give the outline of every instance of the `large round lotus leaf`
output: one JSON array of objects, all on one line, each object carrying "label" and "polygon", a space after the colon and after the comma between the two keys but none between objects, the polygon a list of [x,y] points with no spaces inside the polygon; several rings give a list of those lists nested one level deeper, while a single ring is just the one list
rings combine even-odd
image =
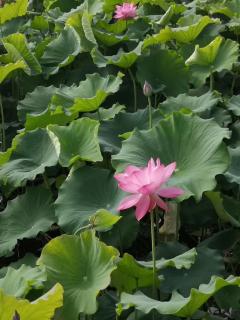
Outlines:
[{"label": "large round lotus leaf", "polygon": [[116,265],[115,261],[119,254],[115,248],[107,246],[96,238],[94,232],[90,231],[86,231],[77,236],[64,235],[54,239],[45,246],[39,260],[39,264],[45,266],[49,282],[53,283],[59,282],[64,287],[64,297],[63,318],[70,320],[78,319],[79,313],[94,314],[97,310],[97,304],[96,299],[99,292],[107,287],[110,283],[110,276],[112,271],[116,269]]},{"label": "large round lotus leaf", "polygon": [[9,202],[6,209],[0,214],[0,256],[10,253],[20,239],[35,237],[40,231],[47,231],[55,221],[54,210],[51,201],[51,195],[48,190],[41,187],[33,187],[28,189],[26,193]]},{"label": "large round lotus leaf", "polygon": [[64,167],[72,166],[71,165],[80,160],[85,161],[90,161],[95,162],[103,160],[100,150],[98,139],[98,134],[99,122],[88,118],[82,118],[71,122],[70,126],[62,126],[52,125],[47,128],[56,136],[56,137],[60,144],[60,151],[59,162]]},{"label": "large round lotus leaf", "polygon": [[174,51],[169,50],[155,49],[156,50],[151,50],[150,54],[145,56],[140,57],[137,62],[137,78],[143,87],[145,80],[149,83],[155,91],[163,90],[163,92],[167,95],[175,96],[181,93],[188,91],[188,69],[185,65],[183,58]]},{"label": "large round lotus leaf", "polygon": [[17,145],[11,156],[9,161],[0,168],[0,181],[4,184],[8,184],[14,187],[22,186],[26,184],[27,180],[34,180],[38,174],[42,174],[46,167],[50,167],[56,165],[58,161],[58,156],[59,152],[50,137],[47,131],[42,129],[37,130],[26,133]]},{"label": "large round lotus leaf", "polygon": [[58,223],[67,233],[73,233],[85,225],[89,224],[89,218],[96,213],[99,209],[104,209],[113,213],[117,213],[117,207],[124,196],[124,193],[118,188],[117,183],[110,171],[99,168],[94,168],[85,166],[71,173],[60,189],[58,198],[55,203],[56,210],[56,214],[58,218]]},{"label": "large round lotus leaf", "polygon": [[[61,307],[63,303],[63,289],[60,284],[56,284],[53,288],[44,295],[32,302],[25,300],[21,300],[16,298],[12,296],[5,295],[1,289],[0,292],[0,308],[1,312],[0,317],[1,320],[13,320],[17,319],[24,320],[52,320],[56,309]],[[17,311],[18,317],[14,317],[16,314]]]},{"label": "large round lotus leaf", "polygon": [[9,74],[14,71],[18,69],[25,69],[26,65],[25,64],[22,60],[19,60],[14,63],[10,63],[6,65],[0,66],[0,83],[2,83]]},{"label": "large round lotus leaf", "polygon": [[118,171],[122,171],[125,167],[131,164],[138,166],[145,166],[151,157],[158,158],[166,165],[172,162],[176,161],[178,168],[168,184],[179,186],[185,190],[183,198],[187,198],[194,195],[196,199],[200,199],[204,191],[213,189],[216,185],[215,176],[222,173],[227,169],[229,162],[229,157],[226,146],[222,141],[224,138],[228,138],[229,134],[227,129],[220,128],[213,120],[204,120],[196,116],[185,115],[180,113],[175,113],[168,118],[160,121],[158,125],[147,131],[141,131],[135,130],[132,136],[124,142],[121,150],[118,154],[113,156],[113,165]]}]

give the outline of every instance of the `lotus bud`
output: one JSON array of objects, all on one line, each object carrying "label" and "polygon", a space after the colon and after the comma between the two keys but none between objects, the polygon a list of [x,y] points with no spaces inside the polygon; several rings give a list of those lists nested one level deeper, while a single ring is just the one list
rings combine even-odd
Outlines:
[{"label": "lotus bud", "polygon": [[146,97],[148,97],[152,95],[152,87],[146,80],[143,87],[143,92]]}]

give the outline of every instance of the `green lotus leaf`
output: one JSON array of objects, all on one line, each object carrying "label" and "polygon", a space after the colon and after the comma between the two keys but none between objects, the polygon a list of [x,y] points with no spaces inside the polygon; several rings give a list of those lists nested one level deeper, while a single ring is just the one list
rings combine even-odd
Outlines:
[{"label": "green lotus leaf", "polygon": [[109,47],[113,46],[115,45],[129,40],[129,39],[128,35],[117,35],[113,33],[107,32],[103,30],[100,30],[95,28],[94,31],[95,38],[101,43],[106,46]]},{"label": "green lotus leaf", "polygon": [[95,47],[97,43],[92,30],[91,23],[92,18],[91,17],[87,12],[76,12],[67,18],[66,23],[67,26],[70,26],[74,28],[80,38],[80,44],[81,44],[80,48],[80,52],[86,52],[90,51]]},{"label": "green lotus leaf", "polygon": [[32,268],[36,267],[36,265],[37,257],[34,255],[30,253],[27,253],[24,257],[16,261],[17,262],[12,262],[7,268],[7,266],[0,269],[0,277],[2,278],[6,276],[9,267],[16,269],[22,268],[20,267],[23,265],[24,265],[28,267],[32,267]]},{"label": "green lotus leaf", "polygon": [[50,167],[56,165],[58,161],[59,153],[59,146],[56,146],[51,139],[47,131],[43,129],[37,129],[37,130],[29,132],[25,134],[17,145],[10,158],[8,162],[3,165],[0,169],[0,181],[5,185],[10,185],[13,187],[17,187],[25,185],[28,180],[34,180],[37,175],[43,173],[46,167]]},{"label": "green lotus leaf", "polygon": [[124,111],[125,107],[124,105],[121,105],[117,103],[112,106],[113,107],[108,108],[104,108],[100,107],[97,112],[93,113],[89,113],[83,114],[86,116],[92,119],[99,120],[97,121],[109,120],[115,118],[116,115],[123,111]]},{"label": "green lotus leaf", "polygon": [[14,63],[10,63],[6,65],[0,65],[0,83],[2,83],[7,77],[10,73],[16,70],[21,69],[25,69],[26,67],[26,66],[23,60],[19,60]]},{"label": "green lotus leaf", "polygon": [[21,265],[21,267],[17,269],[10,267],[7,270],[5,277],[0,279],[0,289],[5,293],[3,294],[14,296],[18,298],[24,298],[28,294],[31,289],[42,289],[45,281],[46,281],[46,276],[45,272],[38,267],[33,268],[25,265]]},{"label": "green lotus leaf", "polygon": [[115,248],[108,246],[98,240],[95,236],[94,232],[90,231],[86,231],[77,236],[64,235],[51,240],[44,248],[38,263],[46,268],[49,283],[61,283],[64,289],[64,296],[63,317],[69,320],[74,320],[78,318],[80,313],[93,314],[97,311],[97,303],[96,299],[99,292],[107,287],[110,283],[110,275],[116,268],[116,259],[119,254]]},{"label": "green lotus leaf", "polygon": [[74,113],[69,115],[64,113],[61,107],[55,107],[51,106],[51,100],[54,95],[59,89],[53,86],[47,87],[37,86],[32,93],[27,93],[26,97],[20,101],[17,107],[19,120],[25,124],[25,130],[33,130],[37,128],[43,128],[50,124],[54,124],[63,125],[69,123],[77,117],[78,113]]},{"label": "green lotus leaf", "polygon": [[239,207],[240,209],[240,203],[239,201],[229,197],[220,195],[220,192],[207,192],[206,195],[209,198],[213,205],[218,216],[223,222],[227,222],[232,224],[232,225],[236,227],[240,227],[240,212]]},{"label": "green lotus leaf", "polygon": [[235,16],[239,16],[240,12],[240,8],[238,0],[229,0],[231,1],[227,1],[221,2],[213,3],[210,5],[209,5],[208,9],[211,14],[222,14],[230,18],[234,17]]},{"label": "green lotus leaf", "polygon": [[119,311],[133,307],[142,312],[146,314],[155,309],[159,314],[173,315],[181,317],[190,317],[210,298],[216,293],[223,288],[227,286],[240,286],[240,277],[236,277],[230,276],[226,279],[219,277],[213,276],[208,284],[201,284],[198,289],[193,288],[191,291],[190,296],[186,298],[181,295],[175,291],[172,295],[171,300],[163,302],[155,300],[148,297],[141,292],[137,292],[136,294],[132,295],[126,293],[122,293],[119,307],[118,308]]},{"label": "green lotus leaf", "polygon": [[42,71],[41,67],[38,61],[35,56],[31,52],[28,44],[25,35],[20,33],[16,33],[11,35],[10,35],[2,39],[2,42],[7,52],[6,59],[7,59],[9,63],[19,63],[19,60],[22,60],[25,64],[25,66],[24,71],[29,75],[35,75],[41,73]]},{"label": "green lotus leaf", "polygon": [[[55,221],[54,210],[51,201],[51,195],[47,190],[42,187],[32,187],[27,189],[26,193],[17,197],[16,199],[9,201],[7,206],[0,216],[0,255],[2,256],[10,253],[17,243],[18,240],[35,237],[39,232],[44,231],[42,232],[48,231],[51,226]],[[21,214],[21,219],[19,218]]]},{"label": "green lotus leaf", "polygon": [[218,22],[218,20],[211,19],[209,16],[202,16],[196,23],[186,26],[185,26],[174,28],[167,27],[159,32],[159,34],[151,36],[145,39],[143,47],[146,48],[149,46],[167,42],[167,41],[176,40],[177,42],[186,44],[190,43],[196,39],[207,25],[212,24]]},{"label": "green lotus leaf", "polygon": [[59,35],[59,36],[47,45],[45,49],[44,53],[40,59],[40,61],[43,67],[44,72],[48,74],[54,74],[58,72],[60,68],[64,67],[72,63],[75,58],[80,52],[80,39],[78,34],[73,27],[67,26]]},{"label": "green lotus leaf", "polygon": [[31,27],[34,29],[39,30],[44,32],[45,31],[49,30],[49,23],[47,19],[43,16],[35,16],[31,23]]},{"label": "green lotus leaf", "polygon": [[8,21],[17,17],[23,16],[27,13],[28,5],[28,0],[16,0],[15,2],[11,3],[7,3],[3,6],[5,7],[0,8],[0,25]]},{"label": "green lotus leaf", "polygon": [[130,248],[136,239],[138,235],[139,231],[139,224],[135,217],[134,212],[133,210],[127,210],[129,211],[125,211],[118,223],[115,224],[112,229],[107,232],[101,234],[101,239],[107,244],[118,248],[122,253],[124,249],[126,249]]},{"label": "green lotus leaf", "polygon": [[[216,185],[215,176],[222,173],[227,169],[229,162],[229,157],[227,149],[222,140],[229,137],[228,129],[221,128],[212,120],[204,120],[196,116],[185,115],[180,113],[174,113],[166,119],[160,121],[158,125],[151,129],[146,131],[138,131],[136,128],[131,137],[123,142],[121,152],[111,158],[114,166],[118,171],[122,171],[125,167],[131,164],[138,166],[145,166],[151,157],[160,159],[165,165],[170,163],[176,161],[177,165],[177,170],[170,180],[170,185],[177,185],[184,189],[185,192],[182,198],[186,199],[193,195],[196,199],[200,199],[204,191],[213,189]],[[197,144],[198,148],[194,148]]]},{"label": "green lotus leaf", "polygon": [[99,20],[95,25],[96,29],[97,29],[108,32],[108,33],[119,34],[123,33],[126,29],[127,28],[126,23],[124,20],[117,20],[113,23],[111,24],[107,22],[104,20]]},{"label": "green lotus leaf", "polygon": [[[134,257],[127,253],[125,253],[117,265],[117,269],[112,272],[111,279],[111,286],[115,287],[119,292],[123,292],[132,293],[137,289],[152,286],[153,282],[153,273],[151,268],[151,270],[139,264],[134,258]],[[158,282],[158,278],[156,277],[155,281]]]},{"label": "green lotus leaf", "polygon": [[88,161],[95,162],[103,160],[100,150],[98,139],[98,135],[99,123],[98,121],[86,118],[82,118],[71,122],[70,126],[63,126],[51,125],[47,128],[55,135],[57,140],[57,144],[60,143],[60,150],[59,161],[62,166],[67,167],[72,165],[78,161]]},{"label": "green lotus leaf", "polygon": [[219,101],[219,97],[213,93],[212,92],[208,92],[200,96],[191,96],[187,94],[181,94],[176,97],[168,97],[164,102],[159,105],[160,110],[167,114],[177,111],[179,111],[182,109],[188,109],[194,112],[195,113],[200,114],[206,111],[208,111],[212,110],[214,106],[216,106]]},{"label": "green lotus leaf", "polygon": [[[224,262],[222,254],[218,251],[204,247],[198,248],[196,248],[197,253],[196,258],[194,262],[189,269],[175,269],[171,267],[165,268],[160,271],[163,277],[163,281],[161,283],[161,290],[166,293],[171,293],[176,290],[182,294],[186,297],[189,295],[192,288],[197,288],[203,283],[208,283],[212,276],[222,276],[225,274],[224,269]],[[159,251],[161,252],[161,246]],[[206,264],[208,266],[206,269]],[[211,263],[208,262],[211,261]]]},{"label": "green lotus leaf", "polygon": [[107,291],[107,293],[102,294],[98,299],[98,309],[94,317],[95,320],[115,320],[116,318],[116,296],[114,291]]},{"label": "green lotus leaf", "polygon": [[103,77],[96,73],[86,75],[86,80],[80,82],[79,86],[63,87],[53,96],[52,101],[53,105],[59,106],[57,105],[63,106],[67,110],[75,112],[87,112],[96,110],[105,100],[108,96],[118,91],[121,84],[122,83],[121,74],[117,75],[117,77],[110,75]]},{"label": "green lotus leaf", "polygon": [[[196,249],[194,248],[190,250],[185,252],[182,254],[175,257],[171,259],[166,259],[162,258],[162,259],[156,261],[156,268],[158,269],[162,269],[168,267],[172,267],[177,269],[186,268],[184,269],[189,269],[194,262],[197,255]],[[142,261],[138,261],[139,264],[146,267],[151,268],[153,267],[153,263],[151,261],[147,262]]]},{"label": "green lotus leaf", "polygon": [[230,99],[226,104],[227,108],[232,111],[234,115],[239,116],[240,116],[240,95],[233,95]]},{"label": "green lotus leaf", "polygon": [[60,284],[56,284],[52,289],[38,299],[32,302],[25,300],[21,300],[16,298],[12,296],[5,295],[1,289],[0,292],[0,309],[1,311],[0,320],[13,320],[16,310],[21,320],[50,320],[53,318],[56,309],[62,306],[63,302],[63,289]]},{"label": "green lotus leaf", "polygon": [[143,87],[145,81],[147,81],[152,87],[154,91],[162,90],[166,95],[175,96],[181,93],[188,91],[188,69],[185,65],[182,57],[178,55],[175,51],[158,49],[152,49],[149,55],[143,56],[140,57],[137,62],[137,78]]},{"label": "green lotus leaf", "polygon": [[205,83],[206,78],[210,76],[214,72],[219,72],[223,70],[231,70],[234,63],[238,61],[239,47],[236,42],[229,39],[225,40],[222,37],[218,36],[211,43],[201,49],[197,44],[195,50],[191,56],[187,59],[186,64],[190,66],[190,70],[192,74],[192,80],[195,86],[200,86]]},{"label": "green lotus leaf", "polygon": [[124,52],[121,48],[116,55],[110,56],[104,56],[98,49],[94,48],[91,53],[94,63],[99,67],[105,67],[108,65],[115,65],[121,68],[127,69],[130,68],[141,54],[142,42],[140,42],[137,47],[133,50],[129,52]]},{"label": "green lotus leaf", "polygon": [[117,183],[110,171],[99,168],[93,168],[85,166],[70,173],[69,177],[67,179],[62,185],[59,191],[59,196],[55,203],[56,213],[58,219],[58,223],[67,233],[74,233],[82,227],[89,223],[89,218],[100,209],[104,209],[112,213],[116,214],[119,203],[124,197],[124,193],[118,189]]},{"label": "green lotus leaf", "polygon": [[240,236],[240,230],[236,228],[228,228],[228,229],[214,233],[213,235],[199,243],[198,247],[200,248],[202,247],[206,248],[207,247],[211,249],[219,250],[220,251],[231,250],[239,240]]},{"label": "green lotus leaf", "polygon": [[100,232],[104,232],[109,230],[122,218],[121,216],[117,216],[106,210],[102,209],[100,209],[89,219],[90,223],[95,230]]},{"label": "green lotus leaf", "polygon": [[[103,151],[111,153],[111,154],[115,154],[119,152],[121,147],[123,134],[131,132],[136,128],[141,129],[147,129],[149,125],[148,114],[148,110],[146,108],[133,113],[126,112],[120,113],[112,120],[107,121],[103,121],[100,126],[99,134],[99,138],[101,146]],[[153,125],[156,125],[162,117],[159,110],[153,111]]]},{"label": "green lotus leaf", "polygon": [[0,152],[0,167],[4,165],[4,164],[8,162],[12,154],[16,148],[18,144],[21,140],[21,139],[24,134],[25,133],[21,133],[17,135],[16,135],[12,141],[12,145],[4,152]]},{"label": "green lotus leaf", "polygon": [[240,146],[236,148],[229,148],[228,150],[230,155],[231,161],[230,166],[225,174],[225,176],[229,182],[234,183],[236,183],[240,185]]}]

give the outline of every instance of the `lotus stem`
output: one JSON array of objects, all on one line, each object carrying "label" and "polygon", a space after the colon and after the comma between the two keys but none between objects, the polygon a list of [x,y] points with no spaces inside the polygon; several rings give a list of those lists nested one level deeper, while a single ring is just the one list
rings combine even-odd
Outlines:
[{"label": "lotus stem", "polygon": [[[153,298],[156,294],[156,253],[155,238],[154,221],[154,213],[153,209],[150,213],[151,227],[151,236],[152,252],[153,270],[153,284],[152,288]],[[155,318],[153,312],[153,319]]]},{"label": "lotus stem", "polygon": [[131,78],[133,86],[133,90],[134,102],[134,112],[138,111],[137,110],[137,91],[135,78],[130,68],[128,70],[130,78]]},{"label": "lotus stem", "polygon": [[3,108],[2,97],[0,93],[0,106],[1,120],[2,142],[2,151],[5,151],[6,147],[6,140],[5,125],[4,111]]},{"label": "lotus stem", "polygon": [[152,109],[151,98],[149,95],[148,99],[148,103],[149,115],[149,129],[153,128],[152,127]]}]

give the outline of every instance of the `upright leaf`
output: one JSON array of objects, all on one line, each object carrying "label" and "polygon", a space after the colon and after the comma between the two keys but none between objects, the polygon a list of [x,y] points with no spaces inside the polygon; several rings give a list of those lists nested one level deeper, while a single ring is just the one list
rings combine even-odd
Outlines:
[{"label": "upright leaf", "polygon": [[16,0],[15,2],[11,3],[7,3],[3,6],[5,7],[0,8],[0,25],[14,18],[18,17],[23,16],[26,14],[28,6],[28,0]]}]

